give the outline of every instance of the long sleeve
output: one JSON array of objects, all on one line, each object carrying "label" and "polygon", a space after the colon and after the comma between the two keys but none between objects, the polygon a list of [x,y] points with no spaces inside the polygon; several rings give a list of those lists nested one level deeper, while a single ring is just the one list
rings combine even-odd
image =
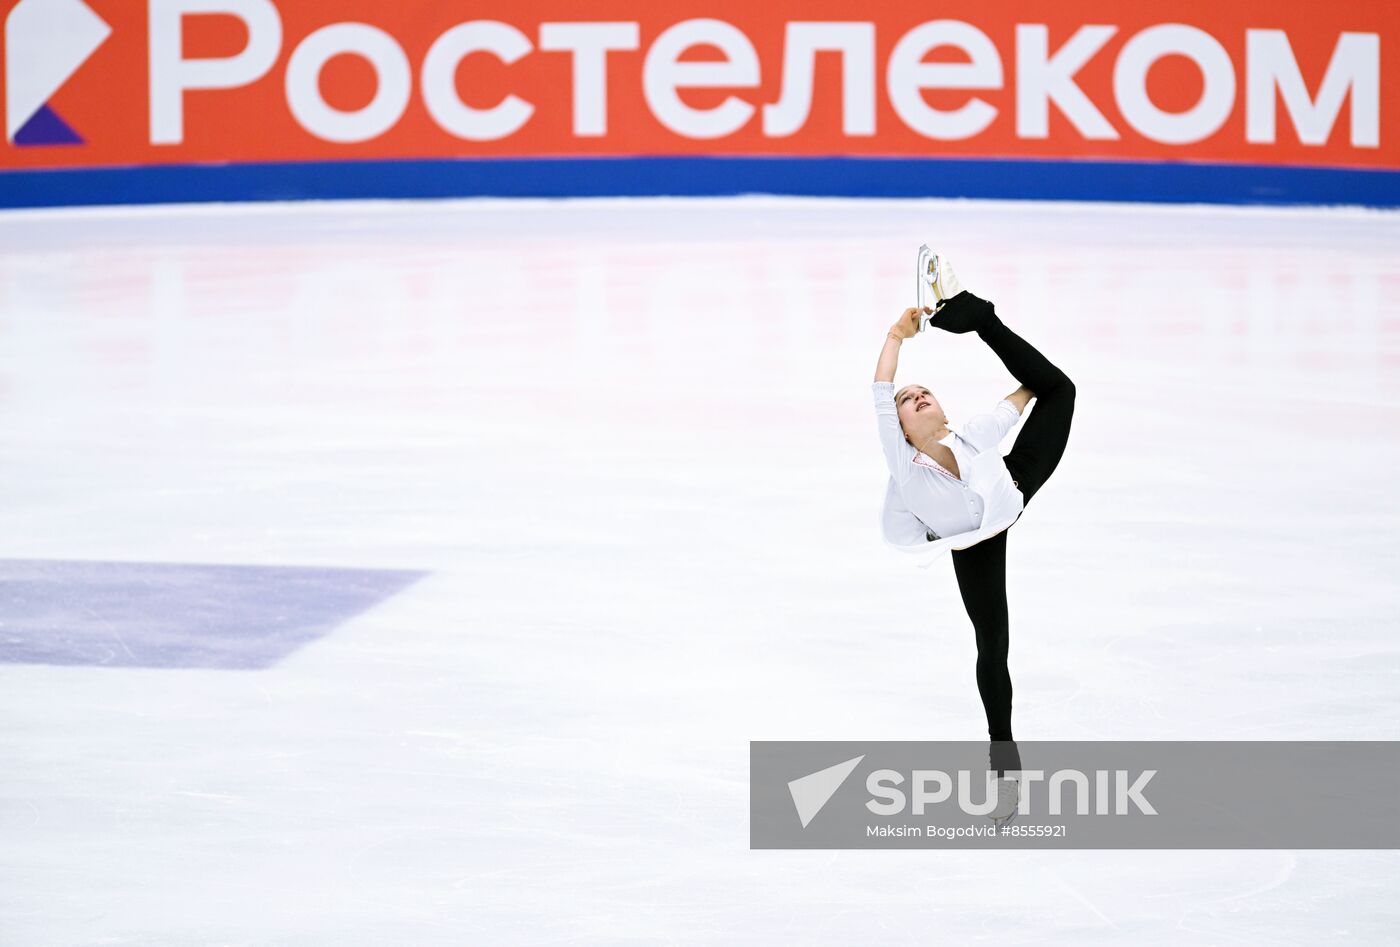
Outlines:
[{"label": "long sleeve", "polygon": [[1020,419],[1021,415],[1015,405],[1008,400],[1002,400],[995,407],[992,412],[975,416],[964,424],[961,432],[965,440],[972,444],[980,451],[995,448]]},{"label": "long sleeve", "polygon": [[896,482],[902,484],[914,473],[911,462],[916,452],[907,441],[899,421],[897,409],[894,400],[895,388],[893,382],[873,382],[872,389],[879,437],[889,472]]}]

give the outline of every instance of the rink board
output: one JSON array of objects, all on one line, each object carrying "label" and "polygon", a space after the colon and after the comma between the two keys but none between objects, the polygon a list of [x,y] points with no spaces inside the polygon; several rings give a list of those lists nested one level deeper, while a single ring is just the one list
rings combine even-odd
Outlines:
[{"label": "rink board", "polygon": [[734,196],[749,193],[807,196],[986,198],[1240,204],[1400,206],[1400,171],[1212,164],[1082,161],[861,158],[652,157],[648,158],[459,159],[168,166],[0,172],[0,207],[373,198],[631,196]]}]

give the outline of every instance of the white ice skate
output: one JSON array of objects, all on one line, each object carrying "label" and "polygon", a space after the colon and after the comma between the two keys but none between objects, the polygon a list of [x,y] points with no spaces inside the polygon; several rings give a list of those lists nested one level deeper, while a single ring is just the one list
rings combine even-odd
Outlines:
[{"label": "white ice skate", "polygon": [[[916,277],[917,306],[920,311],[919,332],[923,331],[944,301],[963,291],[963,287],[947,260],[932,252],[926,244],[919,248]],[[924,312],[925,308],[933,311]]]},{"label": "white ice skate", "polygon": [[1012,822],[1017,814],[1020,799],[1019,794],[1019,781],[1009,778],[1002,778],[997,780],[997,805],[989,815],[995,825],[999,827]]}]

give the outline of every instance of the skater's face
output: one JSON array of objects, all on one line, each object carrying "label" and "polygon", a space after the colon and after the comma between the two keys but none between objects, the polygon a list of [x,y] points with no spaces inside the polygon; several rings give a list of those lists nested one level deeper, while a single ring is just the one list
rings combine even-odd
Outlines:
[{"label": "skater's face", "polygon": [[900,389],[895,398],[897,408],[902,427],[907,437],[912,440],[920,440],[920,435],[937,430],[946,425],[946,418],[940,404],[928,389],[917,385],[911,385]]}]

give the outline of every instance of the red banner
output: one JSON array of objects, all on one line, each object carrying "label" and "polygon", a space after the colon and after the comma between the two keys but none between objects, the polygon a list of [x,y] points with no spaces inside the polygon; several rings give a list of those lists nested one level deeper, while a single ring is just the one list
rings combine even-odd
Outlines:
[{"label": "red banner", "polygon": [[1043,3],[944,2],[868,5],[830,2],[775,4],[712,0],[706,3],[542,2],[537,3],[337,0],[6,0],[4,57],[6,138],[0,168],[31,168],[414,157],[714,154],[1017,157],[1177,160],[1399,169],[1400,96],[1383,94],[1400,87],[1400,3],[1280,0],[1228,4],[1202,0],[1127,5],[1107,0]]}]

